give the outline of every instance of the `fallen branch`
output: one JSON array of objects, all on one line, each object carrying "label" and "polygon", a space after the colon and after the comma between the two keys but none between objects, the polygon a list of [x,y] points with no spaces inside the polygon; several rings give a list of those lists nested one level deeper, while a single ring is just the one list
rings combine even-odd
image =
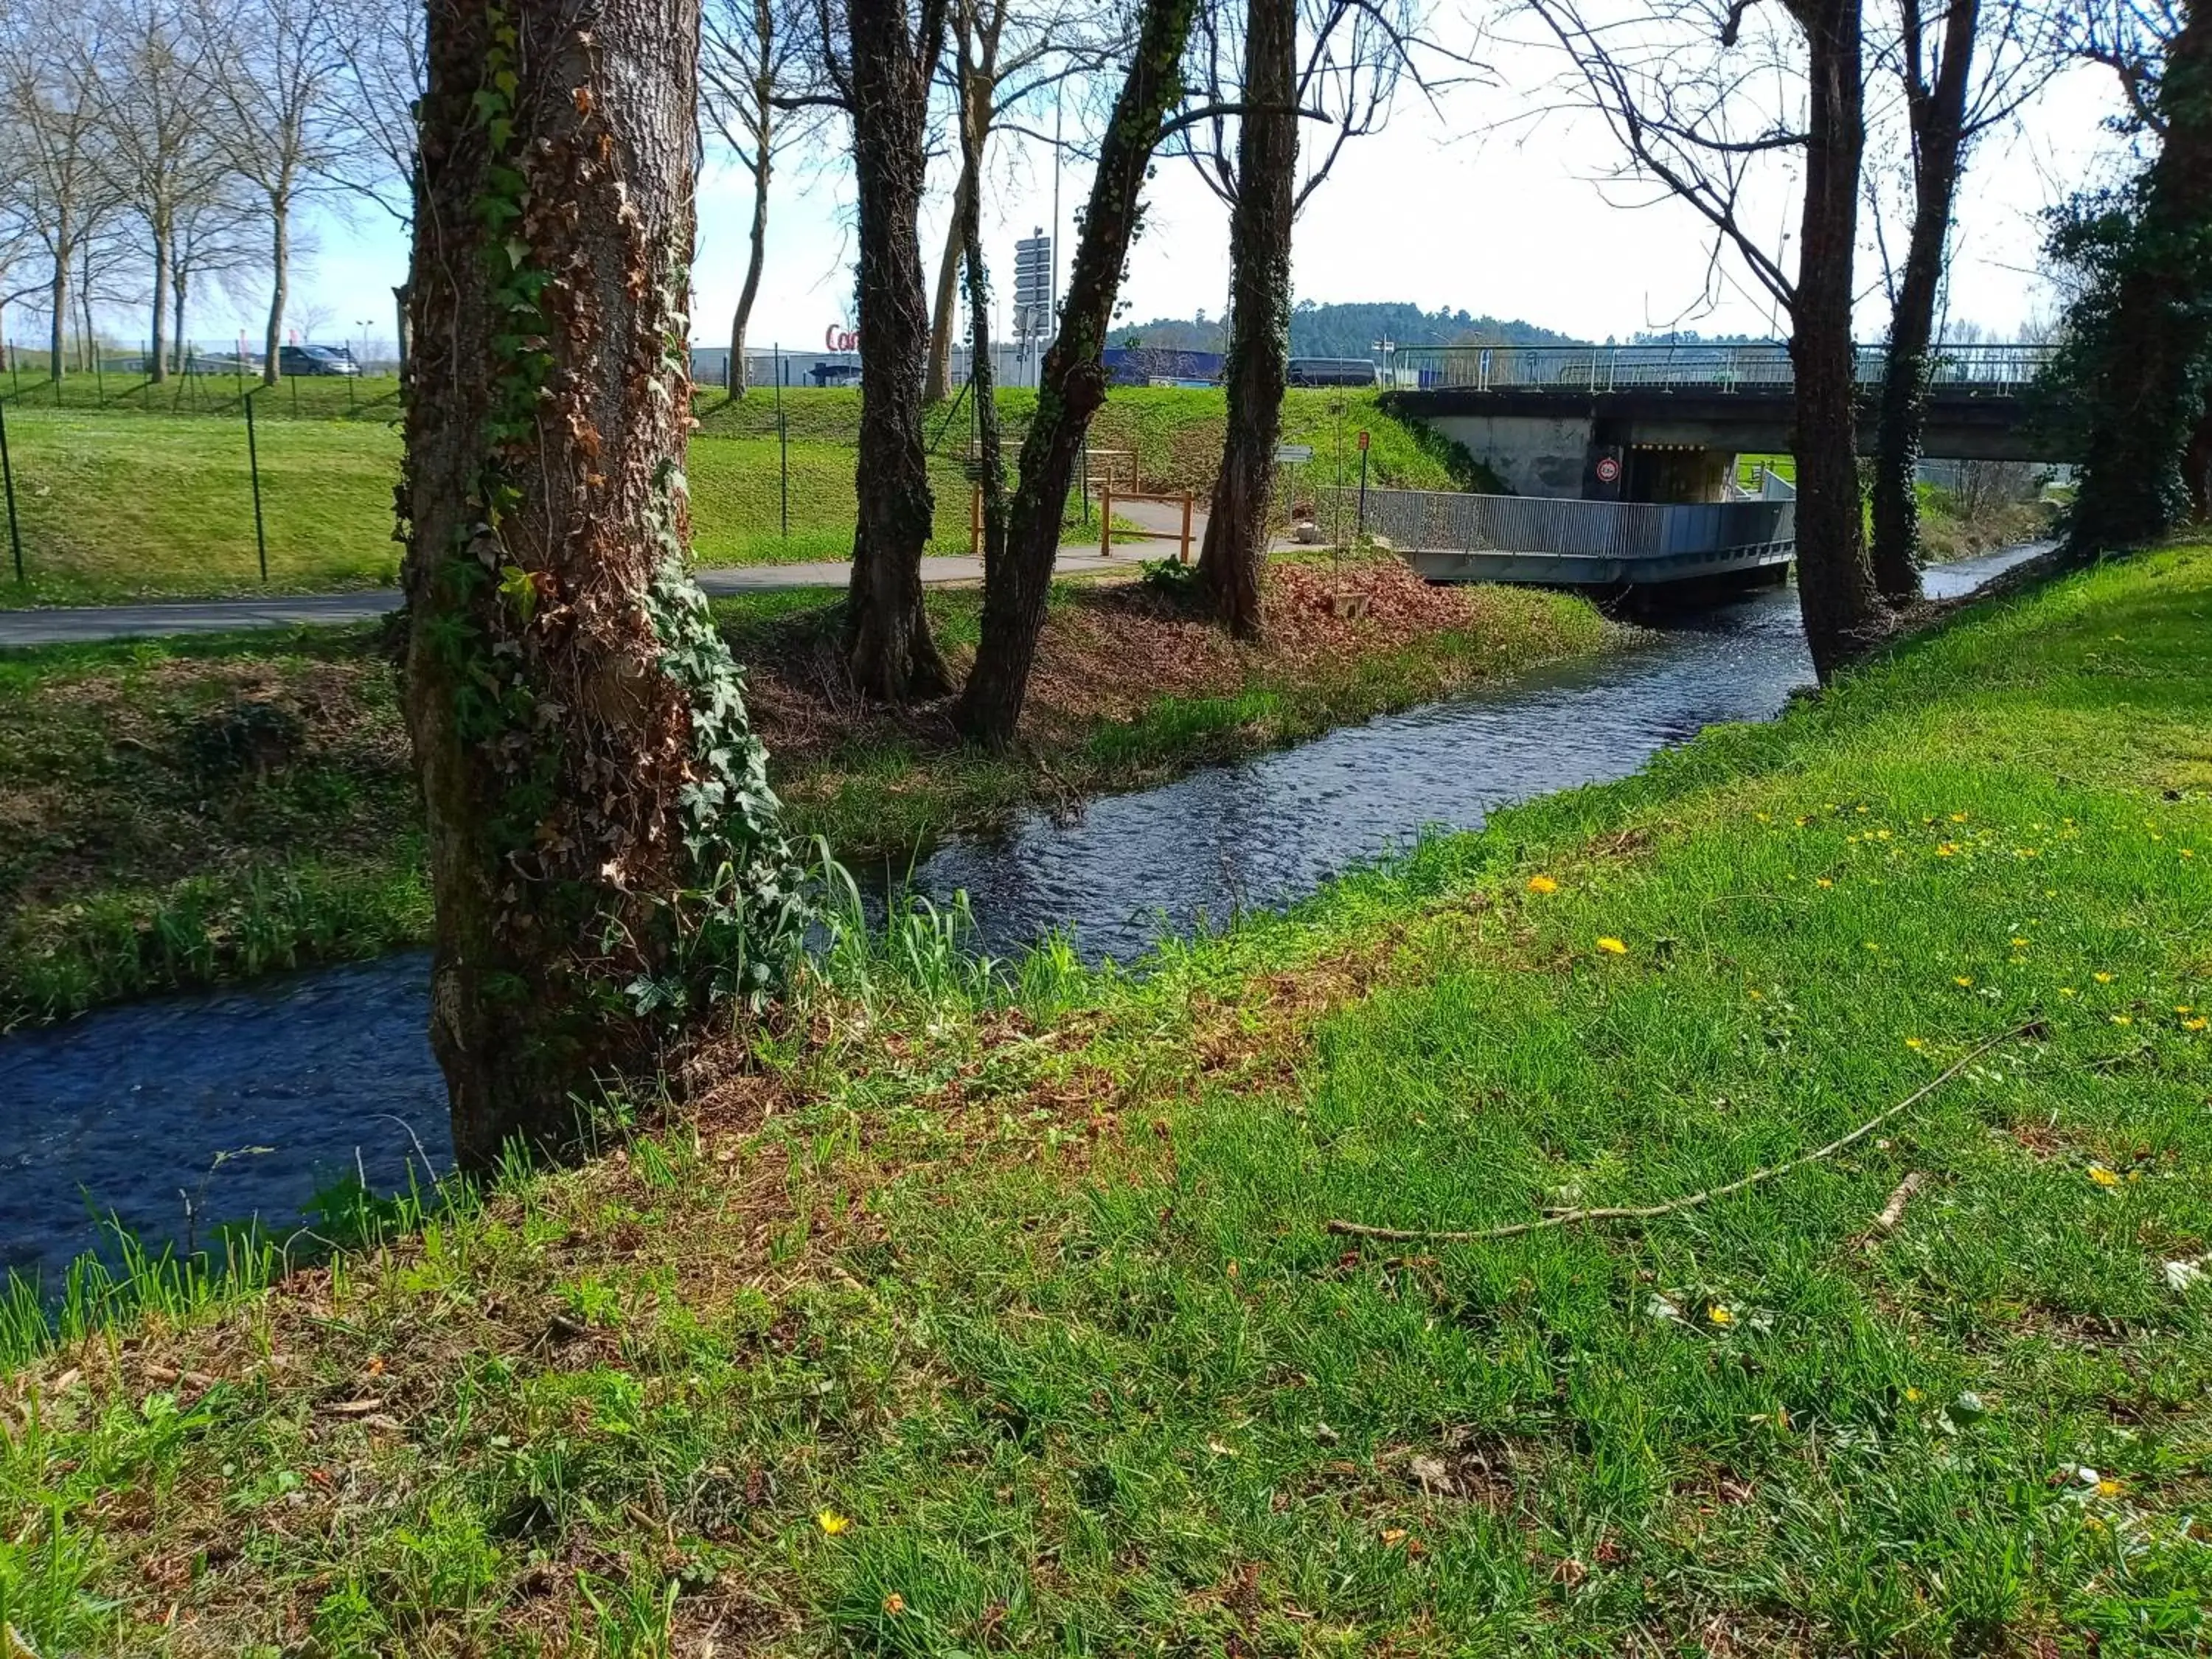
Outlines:
[{"label": "fallen branch", "polygon": [[[1656,1205],[1639,1206],[1602,1206],[1547,1210],[1542,1219],[1474,1231],[1388,1228],[1336,1218],[1328,1221],[1326,1231],[1332,1235],[1395,1242],[1471,1243],[1509,1237],[1588,1221],[1650,1219],[1697,1207],[1831,1157],[1874,1132],[1936,1091],[1986,1052],[2003,1042],[2039,1029],[2039,1019],[2001,1034],[1983,1042],[1903,1100],[1820,1148],[1778,1165],[1761,1168],[1734,1182]],[[1909,1200],[1910,1193],[1902,1187],[1891,1203],[1901,1212],[1900,1197]]]}]

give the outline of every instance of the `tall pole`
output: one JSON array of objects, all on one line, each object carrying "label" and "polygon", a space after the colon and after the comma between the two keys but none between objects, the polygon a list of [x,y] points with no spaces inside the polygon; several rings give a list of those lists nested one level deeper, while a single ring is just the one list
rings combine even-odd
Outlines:
[{"label": "tall pole", "polygon": [[258,469],[258,454],[252,396],[241,389],[241,399],[244,404],[249,452],[249,468],[252,483],[258,557],[261,580],[265,584],[268,575],[264,517]]},{"label": "tall pole", "polygon": [[4,483],[5,502],[12,552],[15,579],[20,584],[26,580],[12,471],[7,441],[4,400],[0,400],[0,483]]},{"label": "tall pole", "polygon": [[[1056,321],[1058,294],[1057,275],[1061,230],[1060,195],[1062,96],[1063,82],[1056,82],[1054,163],[1054,185],[1048,302],[1048,319]],[[1056,335],[1056,325],[1051,331]]]}]

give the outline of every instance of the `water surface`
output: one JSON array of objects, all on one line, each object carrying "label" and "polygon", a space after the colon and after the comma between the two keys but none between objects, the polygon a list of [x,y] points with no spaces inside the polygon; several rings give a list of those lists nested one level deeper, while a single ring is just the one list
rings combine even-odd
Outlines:
[{"label": "water surface", "polygon": [[[948,843],[916,870],[912,885],[940,902],[967,891],[987,950],[1004,956],[1056,926],[1069,928],[1085,958],[1132,958],[1164,932],[1295,901],[1352,864],[1372,859],[1433,826],[1475,829],[1494,808],[1569,787],[1621,777],[1711,723],[1771,718],[1812,675],[1791,591],[1781,590],[1668,623],[1644,647],[1516,680],[1510,686],[1334,731],[1311,743],[1089,805],[1071,818],[1030,813],[1000,836]],[[442,1085],[427,1046],[427,954],[409,952],[216,993],[170,997],[97,1011],[63,1026],[0,1037],[0,1267],[49,1274],[100,1239],[94,1217],[111,1213],[149,1242],[205,1240],[208,1217],[290,1222],[317,1192],[351,1175],[382,1192],[451,1163]],[[2041,550],[2024,547],[1930,570],[1930,594],[1954,597]]]}]

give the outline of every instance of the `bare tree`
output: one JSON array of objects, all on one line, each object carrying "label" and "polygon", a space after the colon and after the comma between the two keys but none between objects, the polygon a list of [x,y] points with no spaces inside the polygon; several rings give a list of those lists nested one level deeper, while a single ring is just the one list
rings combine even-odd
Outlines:
[{"label": "bare tree", "polygon": [[255,188],[265,208],[270,292],[264,332],[264,380],[276,384],[292,267],[294,216],[303,201],[329,188],[330,181],[362,155],[349,142],[339,99],[347,70],[341,0],[198,0],[201,29],[218,47],[224,71],[210,77],[233,167]]},{"label": "bare tree", "polygon": [[1919,592],[1919,528],[1916,473],[1925,422],[1931,345],[1958,187],[1974,139],[2013,115],[2042,83],[2057,60],[2033,9],[2020,0],[1899,0],[1893,66],[1902,90],[1907,130],[1912,204],[1905,256],[1892,285],[1892,315],[1879,404],[1871,489],[1871,564],[1880,592],[1893,603],[1913,599]]},{"label": "bare tree", "polygon": [[[357,0],[339,20],[336,47],[344,74],[338,116],[345,163],[334,171],[331,183],[371,203],[403,226],[412,226],[419,162],[416,106],[424,92],[424,9],[418,0]],[[404,281],[393,289],[397,316],[397,346],[403,373],[410,354],[409,289]]]},{"label": "bare tree", "polygon": [[172,318],[171,369],[182,370],[189,344],[188,309],[191,298],[208,280],[228,285],[262,269],[265,239],[260,234],[259,213],[234,176],[216,192],[184,201],[177,213],[169,245]]},{"label": "bare tree", "polygon": [[734,396],[745,392],[744,341],[764,267],[771,184],[778,155],[811,139],[818,130],[823,108],[811,100],[822,65],[817,20],[806,0],[705,0],[702,46],[702,106],[730,155],[751,179],[753,193],[747,266],[730,328],[729,387]]},{"label": "bare tree", "polygon": [[2135,122],[2146,130],[2162,134],[2165,124],[2157,94],[2167,50],[2183,31],[2187,0],[2049,0],[2048,20],[2057,28],[2060,48],[2073,56],[2109,67],[2118,77]]},{"label": "bare tree", "polygon": [[1141,194],[1157,146],[1168,133],[1162,121],[1182,98],[1182,65],[1194,0],[1146,0],[1129,69],[1105,129],[1058,331],[1042,366],[1036,413],[1025,436],[1004,551],[994,562],[985,590],[981,641],[957,714],[963,729],[982,744],[1003,747],[1014,738],[1045,614],[1067,493],[1091,420],[1104,399],[1107,377],[1102,356],[1127,253],[1142,222]]},{"label": "bare tree", "polygon": [[[1350,139],[1376,131],[1387,119],[1403,78],[1422,79],[1413,61],[1421,0],[1249,0],[1205,9],[1194,27],[1193,77],[1212,114],[1182,129],[1171,142],[1231,210],[1231,304],[1225,379],[1227,416],[1223,459],[1213,491],[1197,579],[1211,612],[1240,636],[1260,632],[1273,464],[1287,370],[1291,243],[1295,219],[1328,176]],[[1321,134],[1300,167],[1300,118]]]},{"label": "bare tree", "polygon": [[[953,0],[952,51],[940,74],[949,95],[959,159],[951,216],[939,266],[924,399],[936,401],[951,393],[949,373],[957,277],[965,246],[961,230],[971,204],[978,205],[990,139],[1008,120],[1041,103],[1044,94],[1097,73],[1126,43],[1118,14],[1066,0]],[[1048,136],[1040,125],[1024,130],[1041,143],[1062,143],[1057,131]]]},{"label": "bare tree", "polygon": [[20,224],[40,252],[46,271],[46,307],[50,328],[49,372],[57,380],[67,372],[67,343],[74,300],[73,282],[88,242],[116,201],[102,167],[103,119],[99,94],[100,66],[104,56],[100,15],[52,0],[10,0],[0,34],[0,102],[11,136]]},{"label": "bare tree", "polygon": [[167,379],[172,357],[170,333],[179,220],[216,198],[228,181],[230,167],[210,126],[204,35],[191,27],[192,16],[178,0],[112,0],[106,8],[109,60],[98,81],[104,140],[96,150],[101,172],[124,212],[143,227],[151,271],[148,374],[155,382]]},{"label": "bare tree", "polygon": [[[1770,22],[1753,0],[1649,0],[1621,15],[1592,22],[1579,0],[1525,0],[1573,64],[1570,83],[1577,101],[1605,120],[1625,152],[1624,176],[1656,185],[1704,217],[1715,237],[1711,270],[1718,276],[1723,249],[1732,250],[1750,277],[1789,311],[1795,387],[1794,448],[1798,466],[1797,565],[1800,600],[1815,668],[1823,679],[1882,637],[1888,627],[1866,556],[1856,456],[1856,368],[1851,328],[1857,217],[1865,136],[1864,45],[1861,0],[1781,0],[1786,21]],[[1790,154],[1802,159],[1801,212],[1794,273],[1747,223],[1743,209],[1771,158]]]},{"label": "bare tree", "polygon": [[450,1089],[457,1160],[471,1171],[491,1169],[511,1140],[559,1145],[575,1135],[574,1103],[608,1073],[651,1073],[683,1033],[668,1018],[769,993],[799,939],[804,904],[730,655],[690,574],[684,459],[690,412],[684,301],[693,244],[698,0],[498,0],[482,5],[433,0],[414,256],[416,358],[406,417],[407,716],[427,811],[435,918],[431,1037]]}]

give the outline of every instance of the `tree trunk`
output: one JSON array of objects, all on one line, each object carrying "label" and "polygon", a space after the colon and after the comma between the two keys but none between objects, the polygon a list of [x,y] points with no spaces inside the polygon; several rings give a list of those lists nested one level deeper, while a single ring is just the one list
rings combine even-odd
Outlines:
[{"label": "tree trunk", "polygon": [[926,173],[926,125],[931,79],[942,35],[942,10],[928,3],[919,40],[908,33],[904,0],[853,0],[848,8],[854,163],[859,208],[858,301],[862,395],[856,477],[859,514],[846,623],[846,651],[855,687],[864,694],[890,701],[933,698],[951,690],[950,676],[928,629],[919,563],[933,526],[934,503],[924,444],[921,392],[929,324],[922,281],[917,216]]},{"label": "tree trunk", "polygon": [[979,206],[975,174],[966,158],[963,132],[963,157],[955,191],[951,225],[948,231],[936,281],[924,396],[925,404],[942,401],[951,395],[950,368],[955,326],[955,312],[962,258],[966,242],[962,227],[966,223],[972,206]]},{"label": "tree trunk", "polygon": [[2081,401],[2091,411],[2067,539],[2075,557],[2147,544],[2164,534],[2189,510],[2190,492],[2184,473],[2188,444],[2206,408],[2205,363],[2212,337],[2204,297],[2212,289],[2212,0],[2188,0],[2182,27],[2169,48],[2156,99],[2166,127],[2158,156],[2151,165],[2109,313],[2100,320]]},{"label": "tree trunk", "polygon": [[1903,0],[1908,112],[1913,136],[1915,207],[1906,256],[1895,295],[1878,416],[1872,495],[1872,562],[1877,588],[1893,604],[1918,598],[1920,589],[1917,476],[1926,418],[1930,344],[1960,167],[1979,0],[1950,0],[1940,63],[1932,88],[1923,80],[1920,9],[1923,0]]},{"label": "tree trunk", "polygon": [[986,583],[979,647],[958,713],[962,728],[981,743],[1003,748],[1014,738],[1045,613],[1061,524],[1077,456],[1107,388],[1103,354],[1124,264],[1142,220],[1139,199],[1164,118],[1182,96],[1181,65],[1195,0],[1146,0],[1131,66],[1104,135],[1058,331],[1042,363],[1035,413],[1024,443],[1006,550]]},{"label": "tree trunk", "polygon": [[755,189],[747,270],[732,319],[727,380],[729,392],[741,397],[749,387],[744,350],[750,316],[755,304],[764,267],[766,224],[769,212],[771,166],[764,124],[754,173]]},{"label": "tree trunk", "polygon": [[575,1109],[608,1074],[645,1074],[665,1060],[672,1013],[695,1013],[720,997],[765,995],[799,938],[804,907],[732,661],[687,571],[688,510],[682,471],[690,407],[684,305],[692,243],[698,0],[602,0],[586,13],[553,0],[430,9],[411,294],[415,354],[406,418],[407,716],[427,810],[435,925],[431,1036],[451,1093],[456,1156],[465,1170],[489,1171],[509,1142],[562,1147],[576,1135]]},{"label": "tree trunk", "polygon": [[1885,632],[1882,609],[1865,556],[1856,451],[1855,359],[1851,325],[1853,258],[1863,137],[1863,29],[1859,0],[1790,0],[1807,38],[1810,105],[1799,264],[1791,311],[1796,420],[1797,566],[1801,607],[1815,670],[1824,684],[1841,666],[1871,647]]},{"label": "tree trunk", "polygon": [[289,218],[290,201],[289,188],[270,192],[272,243],[271,293],[264,333],[264,362],[261,375],[264,385],[273,387],[279,383],[283,322],[289,300]]},{"label": "tree trunk", "polygon": [[[969,191],[963,197],[956,192],[955,234],[965,252],[972,361],[969,389],[976,420],[976,485],[981,495],[982,552],[987,589],[1004,561],[1008,526],[1001,439],[995,396],[995,371],[990,357],[990,304],[988,266],[982,247],[979,191]],[[981,137],[974,123],[963,121],[960,130],[963,179],[973,179],[980,171]]]},{"label": "tree trunk", "polygon": [[168,324],[170,266],[169,260],[170,235],[157,219],[153,229],[155,277],[153,295],[150,308],[150,358],[146,368],[149,380],[159,385],[167,380],[166,332]]},{"label": "tree trunk", "polygon": [[1262,598],[1275,453],[1287,371],[1291,264],[1297,142],[1296,100],[1297,0],[1249,0],[1247,9],[1243,99],[1251,107],[1240,117],[1237,195],[1231,213],[1231,334],[1224,371],[1227,416],[1223,460],[1213,490],[1197,583],[1210,612],[1238,637],[1256,638],[1263,628]]},{"label": "tree trunk", "polygon": [[185,270],[173,271],[173,323],[171,344],[173,370],[182,374],[186,360],[185,331],[188,292],[188,277]]},{"label": "tree trunk", "polygon": [[53,262],[49,287],[51,323],[49,366],[50,378],[58,380],[65,375],[64,354],[70,301],[69,262],[74,250],[71,240],[70,204],[65,198],[58,204],[52,246]]}]

